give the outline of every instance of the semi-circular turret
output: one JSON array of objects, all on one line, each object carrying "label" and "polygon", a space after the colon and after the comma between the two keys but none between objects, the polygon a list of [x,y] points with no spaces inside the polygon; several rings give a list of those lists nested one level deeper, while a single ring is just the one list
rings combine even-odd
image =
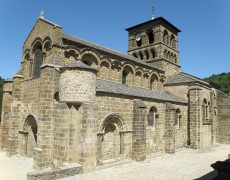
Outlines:
[{"label": "semi-circular turret", "polygon": [[96,89],[96,76],[97,70],[92,68],[84,63],[80,61],[77,61],[77,62],[71,65],[59,68],[61,72],[60,77],[60,100],[61,102],[78,103],[87,102],[91,102],[95,101]]}]

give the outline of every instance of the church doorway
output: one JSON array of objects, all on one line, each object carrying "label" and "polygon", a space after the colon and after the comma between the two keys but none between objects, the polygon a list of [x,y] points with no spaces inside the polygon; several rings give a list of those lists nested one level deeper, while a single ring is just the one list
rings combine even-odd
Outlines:
[{"label": "church doorway", "polygon": [[124,136],[125,130],[126,128],[124,123],[120,116],[117,114],[110,114],[102,120],[99,130],[98,135],[98,164],[101,165],[115,162],[122,158],[122,156],[124,152]]},{"label": "church doorway", "polygon": [[18,132],[21,134],[22,140],[22,153],[24,156],[31,157],[33,156],[33,149],[37,147],[37,123],[35,117],[31,115],[29,115],[26,119],[23,126],[23,130]]}]

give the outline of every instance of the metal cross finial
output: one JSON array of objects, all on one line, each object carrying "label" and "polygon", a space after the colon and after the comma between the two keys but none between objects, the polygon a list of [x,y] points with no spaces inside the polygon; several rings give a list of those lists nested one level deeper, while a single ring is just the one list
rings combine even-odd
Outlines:
[{"label": "metal cross finial", "polygon": [[40,18],[43,19],[44,19],[44,13],[43,9],[40,13]]},{"label": "metal cross finial", "polygon": [[154,15],[155,8],[152,6],[151,13],[151,19],[154,19],[155,18]]}]

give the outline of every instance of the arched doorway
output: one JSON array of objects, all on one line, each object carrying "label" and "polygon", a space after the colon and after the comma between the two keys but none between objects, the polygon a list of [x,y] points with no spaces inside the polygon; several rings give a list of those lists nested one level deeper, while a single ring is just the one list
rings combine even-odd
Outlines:
[{"label": "arched doorway", "polygon": [[117,161],[121,158],[124,152],[124,135],[127,131],[126,125],[125,124],[121,117],[117,114],[116,113],[112,113],[107,116],[102,120],[99,128],[98,137],[98,163],[99,165],[107,163],[111,163]]},{"label": "arched doorway", "polygon": [[22,151],[23,155],[27,156],[28,157],[32,157],[33,153],[33,149],[37,147],[37,131],[38,131],[36,119],[32,115],[28,115],[26,119],[23,126],[23,130],[18,132],[21,134],[22,134]]}]

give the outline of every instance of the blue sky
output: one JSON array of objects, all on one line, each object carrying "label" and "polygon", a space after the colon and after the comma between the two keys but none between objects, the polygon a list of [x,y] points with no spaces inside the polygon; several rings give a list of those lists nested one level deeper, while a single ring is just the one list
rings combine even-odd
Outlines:
[{"label": "blue sky", "polygon": [[182,71],[204,78],[213,74],[230,71],[230,0],[224,0],[151,0],[90,0],[86,1],[72,0],[61,1],[61,0],[0,0],[0,40],[0,76],[6,78],[14,76],[20,66],[23,44],[26,38],[36,21],[42,9],[45,13],[45,18],[62,26],[65,33],[73,35],[80,38],[85,39],[121,52],[127,53],[127,41],[128,33],[123,29],[151,19],[151,5],[156,8],[155,14],[157,17],[162,16],[183,31],[179,35],[179,40],[180,62],[182,67]]}]

